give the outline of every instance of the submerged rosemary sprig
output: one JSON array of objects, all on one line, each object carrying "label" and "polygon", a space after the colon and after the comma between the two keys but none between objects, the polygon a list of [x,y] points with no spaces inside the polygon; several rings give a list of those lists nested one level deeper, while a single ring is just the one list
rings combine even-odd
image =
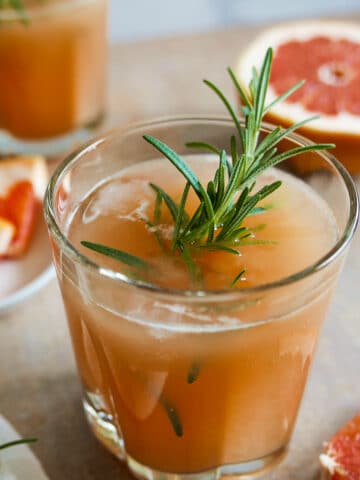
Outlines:
[{"label": "submerged rosemary sprig", "polygon": [[192,384],[195,383],[199,376],[201,369],[201,364],[198,362],[193,362],[188,371],[187,378],[187,382],[188,384]]},{"label": "submerged rosemary sprig", "polygon": [[163,407],[167,415],[171,425],[174,432],[177,437],[182,437],[183,435],[183,426],[180,418],[176,408],[167,400],[163,398],[161,398],[159,402]]},{"label": "submerged rosemary sprig", "polygon": [[[256,227],[252,229],[244,225],[244,220],[250,216],[263,213],[266,209],[261,202],[281,186],[281,181],[275,181],[259,189],[255,188],[257,179],[265,170],[299,154],[333,148],[333,144],[317,144],[298,147],[282,152],[278,152],[278,145],[288,134],[316,117],[305,120],[285,129],[278,126],[264,138],[260,139],[261,124],[264,116],[274,105],[286,98],[302,86],[303,82],[298,83],[267,106],[265,105],[271,69],[273,52],[269,47],[259,72],[254,69],[247,91],[241,86],[230,68],[228,72],[242,103],[241,111],[243,116],[242,120],[229,101],[218,87],[208,80],[203,81],[221,100],[234,122],[236,133],[229,140],[229,153],[214,146],[200,141],[187,143],[188,147],[206,150],[219,155],[219,164],[213,178],[204,186],[194,172],[179,155],[166,144],[150,135],[145,135],[144,139],[166,157],[187,181],[179,204],[159,186],[153,183],[149,184],[156,194],[154,218],[153,226],[158,224],[163,206],[170,212],[174,225],[172,240],[166,252],[170,254],[177,252],[181,254],[196,288],[202,288],[202,274],[193,258],[192,253],[199,249],[222,250],[234,255],[239,255],[239,246],[262,243],[254,238]],[[198,206],[190,219],[186,209],[186,204],[191,188],[200,200]],[[109,254],[104,246],[82,242],[84,246],[106,255]],[[246,270],[241,270],[229,285],[234,287],[244,276]],[[162,248],[166,249],[165,243],[155,228],[157,238]],[[144,261],[132,255],[133,265],[140,264]],[[120,252],[117,259],[124,262],[126,252]],[[115,249],[111,249],[113,259]]]}]

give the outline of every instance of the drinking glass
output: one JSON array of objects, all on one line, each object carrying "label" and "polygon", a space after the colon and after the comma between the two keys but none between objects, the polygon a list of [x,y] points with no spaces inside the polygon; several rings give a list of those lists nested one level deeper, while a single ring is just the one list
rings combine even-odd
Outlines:
[{"label": "drinking glass", "polygon": [[[356,191],[350,175],[330,153],[321,152],[302,154],[302,161],[309,161],[314,157],[325,168],[304,178],[327,204],[336,221],[338,236],[330,250],[312,264],[288,277],[255,287],[220,291],[180,291],[144,284],[94,262],[78,251],[68,238],[68,228],[74,214],[89,193],[99,184],[112,178],[128,166],[156,158],[157,154],[141,137],[149,133],[168,144],[180,154],[190,153],[184,143],[197,139],[226,148],[235,127],[225,118],[200,116],[165,119],[121,129],[91,143],[69,157],[54,173],[46,194],[45,211],[59,283],[63,297],[79,372],[83,387],[83,403],[87,419],[96,437],[119,458],[124,460],[136,476],[147,479],[210,480],[226,476],[251,475],[275,465],[286,451],[292,432],[316,345],[338,274],[357,222],[358,204]],[[292,133],[279,146],[280,151],[311,143]],[[274,128],[264,124],[261,135],[267,135]],[[289,160],[282,168],[292,168]]]},{"label": "drinking glass", "polygon": [[16,152],[55,154],[71,145],[74,141],[88,139],[90,130],[98,124],[104,115],[105,103],[106,27],[107,0],[25,0],[26,14],[22,14],[12,9],[0,9],[0,128],[2,132],[0,148],[1,153]]}]

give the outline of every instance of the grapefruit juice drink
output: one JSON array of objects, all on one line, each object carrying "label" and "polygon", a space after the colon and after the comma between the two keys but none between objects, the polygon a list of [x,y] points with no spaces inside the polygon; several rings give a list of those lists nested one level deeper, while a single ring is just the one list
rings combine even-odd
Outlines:
[{"label": "grapefruit juice drink", "polygon": [[[199,479],[217,478],[222,474],[252,473],[273,463],[285,450],[291,435],[319,334],[346,245],[343,234],[354,229],[356,213],[356,194],[346,173],[338,171],[325,154],[316,154],[329,168],[322,174],[337,184],[336,199],[323,198],[322,189],[318,192],[303,181],[278,169],[269,169],[258,178],[256,189],[279,178],[284,185],[262,202],[262,213],[247,218],[245,223],[255,234],[237,246],[238,256],[224,250],[198,249],[192,252],[194,264],[201,272],[201,285],[196,286],[182,255],[169,255],[166,246],[171,240],[173,227],[169,210],[163,208],[160,216],[156,212],[156,195],[150,185],[155,182],[179,202],[185,183],[181,175],[164,159],[159,159],[140,136],[145,133],[154,133],[184,154],[190,151],[183,146],[199,132],[210,141],[225,142],[233,130],[230,122],[217,119],[179,119],[140,126],[99,141],[72,158],[54,177],[47,196],[47,215],[59,280],[67,313],[76,358],[84,389],[84,403],[86,414],[98,438],[120,457],[125,456],[132,473],[147,478],[168,478],[167,473]],[[142,259],[150,268],[138,269],[87,249],[81,243],[84,239],[121,250]],[[213,155],[193,154],[182,157],[205,184],[213,175],[219,162]],[[189,215],[199,206],[197,196],[191,194],[186,205]],[[299,137],[288,138],[284,147],[299,145]],[[233,278],[245,268],[245,272],[235,284]]]},{"label": "grapefruit juice drink", "polygon": [[104,106],[106,46],[106,0],[25,0],[24,4],[27,12],[25,21],[19,13],[9,10],[0,10],[0,63],[2,67],[0,82],[0,127],[21,139],[44,139],[62,135],[94,122],[103,114]]},{"label": "grapefruit juice drink", "polygon": [[[102,401],[114,415],[123,433],[127,452],[135,459],[158,470],[187,473],[209,469],[222,464],[233,464],[262,457],[283,447],[290,435],[319,331],[328,301],[329,287],[320,289],[317,298],[304,308],[263,326],[242,328],[242,315],[232,312],[220,312],[217,316],[186,311],[175,302],[159,301],[159,309],[164,311],[156,321],[145,325],[149,315],[144,305],[140,317],[128,314],[111,319],[95,302],[83,311],[80,331],[78,314],[83,301],[64,277],[63,288],[75,350],[86,387],[93,394],[100,395]],[[149,273],[152,284],[168,288],[191,290],[191,282],[185,264],[178,258],[173,259],[163,252],[154,234],[155,230],[165,232],[171,224],[171,218],[161,218],[158,227],[147,226],[153,219],[155,196],[148,184],[161,177],[160,186],[166,188],[179,202],[184,181],[165,159],[140,164],[125,170],[121,175],[95,190],[81,205],[71,223],[68,235],[71,242],[85,254],[87,250],[79,243],[85,238],[129,252],[153,262],[158,267]],[[202,267],[205,289],[220,290],[230,285],[237,272],[246,267],[248,273],[237,288],[262,284],[294,273],[326,252],[336,241],[336,226],[330,210],[305,185],[275,170],[265,175],[284,180],[283,190],[270,199],[278,207],[266,212],[260,220],[267,225],[258,236],[265,245],[245,245],[239,249],[240,255],[234,258],[225,252],[200,252],[196,260]],[[189,163],[203,180],[210,180],[209,174],[217,165],[217,158],[208,159],[200,157]],[[113,260],[101,264],[117,270],[120,266]],[[177,418],[170,419],[167,404],[173,408]],[[99,254],[90,253],[89,257],[100,262]],[[177,322],[172,326],[168,317],[175,317]],[[181,313],[186,318],[187,326],[179,317]],[[264,305],[255,309],[261,315]]]}]

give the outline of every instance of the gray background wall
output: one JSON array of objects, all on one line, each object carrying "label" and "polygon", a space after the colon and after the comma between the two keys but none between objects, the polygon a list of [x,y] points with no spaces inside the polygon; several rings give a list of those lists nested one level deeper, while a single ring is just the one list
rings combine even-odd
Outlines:
[{"label": "gray background wall", "polygon": [[111,41],[128,41],[172,34],[207,30],[240,24],[282,20],[282,19],[343,14],[355,12],[360,12],[360,0],[110,0],[110,35]]}]

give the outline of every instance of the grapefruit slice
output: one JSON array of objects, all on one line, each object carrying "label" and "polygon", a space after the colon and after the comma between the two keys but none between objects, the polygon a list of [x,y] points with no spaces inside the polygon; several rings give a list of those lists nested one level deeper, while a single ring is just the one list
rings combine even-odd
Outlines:
[{"label": "grapefruit slice", "polygon": [[328,479],[335,480],[360,480],[360,412],[333,436],[331,440],[325,444],[325,452],[320,457],[320,461]]},{"label": "grapefruit slice", "polygon": [[0,224],[0,257],[12,258],[16,258],[22,255],[27,249],[29,245],[36,220],[40,209],[40,205],[46,188],[48,177],[48,173],[45,158],[41,156],[34,155],[30,156],[13,156],[0,160],[0,218],[2,221]]},{"label": "grapefruit slice", "polygon": [[[259,67],[268,47],[273,47],[274,57],[267,100],[268,104],[299,81],[306,80],[305,84],[283,102],[278,103],[266,116],[264,120],[286,127],[317,114],[321,117],[298,129],[300,133],[316,142],[336,143],[334,154],[352,173],[360,172],[360,158],[358,154],[360,143],[360,25],[350,22],[315,20],[285,23],[261,33],[243,53],[238,62],[236,70],[239,81],[246,86],[250,80],[252,65]],[[307,171],[317,167],[313,160],[309,165],[296,159],[296,165],[300,170]]]},{"label": "grapefruit slice", "polygon": [[26,250],[29,244],[40,205],[35,193],[32,183],[28,181],[23,181],[15,184],[11,187],[6,198],[6,219],[14,225],[16,229],[16,231],[11,243],[6,252],[7,256],[12,258],[21,256]]}]

